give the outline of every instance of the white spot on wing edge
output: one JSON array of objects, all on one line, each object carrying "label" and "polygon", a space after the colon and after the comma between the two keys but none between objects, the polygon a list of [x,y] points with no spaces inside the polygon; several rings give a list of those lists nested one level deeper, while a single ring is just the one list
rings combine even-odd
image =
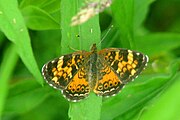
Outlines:
[{"label": "white spot on wing edge", "polygon": [[43,76],[44,76],[45,79],[44,71],[47,69],[47,64],[44,64],[41,71]]},{"label": "white spot on wing edge", "polygon": [[[64,98],[70,102],[79,102],[83,100],[88,98],[89,96],[88,94],[85,98],[81,99],[75,100],[70,99],[67,97],[66,96],[63,92],[65,90],[61,90],[61,94],[62,94]],[[72,96],[72,95],[71,94],[71,96]]]},{"label": "white spot on wing edge", "polygon": [[137,52],[136,55],[140,56],[139,55],[141,54]]},{"label": "white spot on wing edge", "polygon": [[137,76],[139,75],[135,76],[135,79],[139,77]]},{"label": "white spot on wing edge", "polygon": [[64,56],[62,56],[58,59],[60,60],[63,60]]},{"label": "white spot on wing edge", "polygon": [[119,94],[125,87],[125,84],[117,93],[110,95],[112,96],[107,96],[106,98],[113,96],[113,97]]},{"label": "white spot on wing edge", "polygon": [[55,63],[55,60],[52,60],[51,62],[52,64]]},{"label": "white spot on wing edge", "polygon": [[149,58],[146,54],[145,56],[148,63],[149,62]]}]

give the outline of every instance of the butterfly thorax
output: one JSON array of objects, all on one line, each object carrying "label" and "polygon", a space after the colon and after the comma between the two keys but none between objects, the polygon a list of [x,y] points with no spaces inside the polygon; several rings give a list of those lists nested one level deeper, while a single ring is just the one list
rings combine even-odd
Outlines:
[{"label": "butterfly thorax", "polygon": [[96,83],[97,79],[97,60],[98,56],[97,53],[97,49],[96,44],[93,44],[92,48],[91,46],[91,52],[89,62],[89,70],[88,75],[89,73],[88,81],[90,84],[90,88],[93,89]]},{"label": "butterfly thorax", "polygon": [[89,59],[90,57],[89,62],[89,68],[88,75],[89,73],[88,77],[88,81],[90,84],[90,88],[93,89],[96,83],[97,79],[97,67],[96,67],[98,55],[97,57],[97,49],[96,44],[92,44],[94,45],[91,47],[91,53]]}]

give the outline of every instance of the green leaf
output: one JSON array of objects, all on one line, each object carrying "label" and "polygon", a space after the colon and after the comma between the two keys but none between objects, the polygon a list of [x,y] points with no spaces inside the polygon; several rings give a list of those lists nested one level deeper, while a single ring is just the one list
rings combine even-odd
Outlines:
[{"label": "green leaf", "polygon": [[179,62],[175,61],[169,66],[169,70],[168,74],[155,75],[155,74],[143,76],[142,75],[133,82],[127,85],[126,86],[122,91],[121,93],[114,97],[110,98],[103,102],[101,118],[102,118],[102,120],[116,119],[121,120],[126,120],[132,119],[138,116],[140,112],[148,102],[149,102],[153,99],[155,99],[158,95],[162,93],[163,90],[167,88],[168,85],[174,81],[173,78],[175,76],[178,69],[178,63]]},{"label": "green leaf", "polygon": [[134,30],[133,31],[135,35],[138,31],[138,28],[142,26],[142,24],[147,16],[147,12],[148,14],[150,4],[151,4],[156,0],[135,0],[134,3],[134,21],[133,19],[134,23],[133,22],[134,26]]},{"label": "green leaf", "polygon": [[180,118],[179,114],[180,108],[180,95],[178,91],[180,91],[180,74],[178,71],[178,73],[173,79],[173,81],[175,81],[171,86],[169,85],[164,94],[159,97],[151,106],[147,107],[140,118],[140,120],[172,120],[179,120]]},{"label": "green leaf", "polygon": [[101,112],[101,108],[102,102],[101,104],[102,99],[103,98],[99,97],[93,93],[90,93],[90,94],[88,98],[84,100],[79,102],[80,103],[70,103],[69,113],[69,117],[73,120],[85,120],[83,119],[90,120],[99,120],[100,118]]},{"label": "green leaf", "polygon": [[113,17],[115,21],[115,22],[119,28],[120,38],[121,36],[120,40],[122,44],[121,48],[122,47],[129,48],[134,48],[135,46],[134,47],[133,36],[133,18],[134,4],[134,0],[114,0],[112,6],[111,5]]},{"label": "green leaf", "polygon": [[120,37],[117,26],[113,25],[113,26],[102,32],[102,39],[101,37],[102,41],[102,44],[101,42],[102,48],[103,49],[104,48],[117,47],[117,49],[120,45],[121,47],[121,44],[119,40]]},{"label": "green leaf", "polygon": [[44,101],[51,93],[52,95],[52,91],[50,91],[49,86],[46,86],[42,88],[41,86],[32,80],[25,80],[27,81],[22,81],[11,86],[9,95],[7,100],[5,106],[4,114],[10,113],[17,114],[22,114],[27,112],[34,108]]},{"label": "green leaf", "polygon": [[[150,34],[142,36],[136,36],[135,38],[138,43],[137,46],[138,50],[139,50],[145,53],[150,56],[159,54],[165,52],[167,52],[171,50],[180,46],[180,35],[175,33],[154,33]],[[157,45],[158,47],[155,46]],[[145,46],[147,47],[144,47]]]},{"label": "green leaf", "polygon": [[142,22],[143,23],[148,11],[149,5],[155,0],[140,0],[142,1],[136,0],[115,0],[111,8],[112,8],[113,17],[115,21],[116,26],[119,28],[118,31],[120,35],[119,39],[120,37],[119,43],[118,43],[115,45],[120,44],[119,46],[126,48],[136,49],[136,44],[138,44],[138,42],[134,40],[134,35],[136,35],[139,31],[138,29],[142,26]]},{"label": "green leaf", "polygon": [[[61,17],[62,37],[61,44],[62,48],[61,51],[64,55],[73,51],[69,49],[72,48],[80,50],[89,50],[90,46],[94,43],[98,43],[97,44],[100,49],[99,43],[100,39],[100,30],[98,20],[99,22],[98,16],[96,16],[91,19],[85,23],[80,26],[72,27],[70,26],[71,22],[71,19],[77,12],[82,5],[83,4],[83,0],[79,0],[79,2],[75,1],[62,0],[61,3]],[[96,120],[100,119],[101,102],[102,102],[100,97],[95,96],[93,92],[86,100],[81,101],[77,103],[71,103],[70,101],[69,117],[73,120],[84,120],[84,119],[88,120],[92,120],[92,119]],[[69,11],[67,10],[71,10],[71,12]]]},{"label": "green leaf", "polygon": [[0,47],[1,45],[5,39],[5,38],[4,34],[0,31]]},{"label": "green leaf", "polygon": [[60,7],[60,0],[49,0],[51,1],[47,0],[37,0],[39,1],[35,0],[22,0],[20,4],[20,8],[24,8],[30,6],[35,6],[44,10],[49,13],[53,13],[57,11],[59,11]]},{"label": "green leaf", "polygon": [[4,53],[3,60],[0,67],[0,79],[1,77],[0,82],[0,119],[1,117],[4,106],[8,91],[8,83],[11,76],[15,67],[16,63],[18,59],[18,57],[16,51],[15,46],[11,44]]},{"label": "green leaf", "polygon": [[52,1],[47,0],[46,4],[42,6],[42,9],[48,12],[49,13],[53,13],[58,11],[59,14],[60,10],[59,12],[60,9],[60,4],[61,6],[60,2],[62,1],[58,0],[50,0]]},{"label": "green leaf", "polygon": [[41,30],[56,29],[60,29],[60,26],[58,22],[49,14],[45,11],[37,7],[33,6],[29,6],[22,9],[22,11],[23,16],[24,16],[27,27],[34,30]]},{"label": "green leaf", "polygon": [[[43,80],[40,72],[34,57],[33,54],[31,46],[30,40],[26,26],[25,26],[23,18],[18,8],[18,6],[17,1],[13,0],[1,0],[0,3],[0,28],[2,32],[6,35],[6,37],[14,43],[16,47],[17,51],[21,58],[24,63],[29,70],[34,76],[39,83],[42,84],[43,82]],[[7,6],[8,4],[8,8]]]},{"label": "green leaf", "polygon": [[[33,119],[36,120],[58,120],[60,119],[65,120],[69,120],[68,117],[68,113],[67,115],[68,109],[68,102],[62,97],[59,96],[60,92],[55,93],[57,94],[52,94],[48,97],[40,104],[33,109],[32,109],[29,111],[23,114],[20,114],[20,117],[18,117],[19,119],[24,120],[31,120],[33,115]],[[14,118],[17,119],[16,115]],[[11,117],[12,118],[13,114]]]},{"label": "green leaf", "polygon": [[[59,30],[47,30],[43,31],[36,31],[36,34],[31,37],[33,40],[32,45],[36,47],[34,47],[34,52],[36,59],[38,63],[38,65],[42,66],[50,60],[51,60],[60,56],[60,50],[61,46],[60,48],[61,40],[61,31]],[[43,52],[42,52],[38,50],[43,50]],[[42,55],[39,55],[40,54]]]},{"label": "green leaf", "polygon": [[[21,7],[19,8],[23,8],[28,6],[31,5],[39,7],[45,6],[49,0],[37,0],[39,1],[35,0],[23,0],[21,1],[19,6]],[[54,0],[50,0],[52,1]]]}]

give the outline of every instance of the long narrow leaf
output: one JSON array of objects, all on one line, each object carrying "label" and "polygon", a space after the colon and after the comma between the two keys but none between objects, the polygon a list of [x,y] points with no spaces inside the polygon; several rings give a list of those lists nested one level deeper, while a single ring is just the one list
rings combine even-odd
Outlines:
[{"label": "long narrow leaf", "polygon": [[0,67],[0,118],[1,120],[2,111],[4,107],[6,96],[7,98],[8,86],[8,82],[10,78],[15,67],[16,63],[18,59],[18,58],[15,47],[14,45],[10,45],[7,49],[5,53],[4,54],[3,60]]},{"label": "long narrow leaf", "polygon": [[[19,55],[26,66],[29,70],[34,76],[39,83],[42,84],[43,82],[43,78],[42,80],[41,74],[38,67],[33,54],[31,46],[30,40],[27,29],[24,22],[23,18],[18,8],[18,5],[16,0],[1,0],[0,3],[0,28],[9,40],[11,40],[15,45]],[[8,4],[8,8],[7,6]]]},{"label": "long narrow leaf", "polygon": [[[75,27],[71,27],[70,24],[71,18],[76,14],[83,2],[83,0],[74,1],[62,0],[61,3],[62,7],[61,5],[62,10],[61,15],[62,23],[61,21],[62,33],[62,39],[61,46],[62,44],[62,49],[61,49],[63,54],[72,52],[73,50],[69,49],[72,48],[80,50],[88,50],[88,52],[90,47],[93,43],[97,43],[98,44],[100,40],[100,30],[98,22],[98,16],[95,17],[90,20],[86,23],[83,24],[83,25]],[[102,102],[100,97],[95,96],[93,92],[87,99],[77,103],[70,103],[69,117],[73,120],[96,120],[100,119],[101,102]]]}]

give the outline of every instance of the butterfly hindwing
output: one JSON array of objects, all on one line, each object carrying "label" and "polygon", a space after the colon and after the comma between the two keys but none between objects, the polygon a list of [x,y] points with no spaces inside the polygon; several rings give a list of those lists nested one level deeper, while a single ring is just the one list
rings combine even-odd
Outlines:
[{"label": "butterfly hindwing", "polygon": [[87,76],[88,78],[87,73],[87,65],[85,68],[84,65],[83,65],[74,76],[68,85],[62,92],[63,94],[67,99],[72,101],[75,102],[85,98],[89,95],[90,91],[90,87],[88,81],[86,80],[88,80]]},{"label": "butterfly hindwing", "polygon": [[101,60],[99,59],[98,58],[97,69],[97,82],[95,87],[94,88],[94,92],[99,96],[104,96],[104,97],[108,96],[112,96],[116,94],[123,88],[124,84],[122,82],[111,68],[110,66],[109,66]]}]

